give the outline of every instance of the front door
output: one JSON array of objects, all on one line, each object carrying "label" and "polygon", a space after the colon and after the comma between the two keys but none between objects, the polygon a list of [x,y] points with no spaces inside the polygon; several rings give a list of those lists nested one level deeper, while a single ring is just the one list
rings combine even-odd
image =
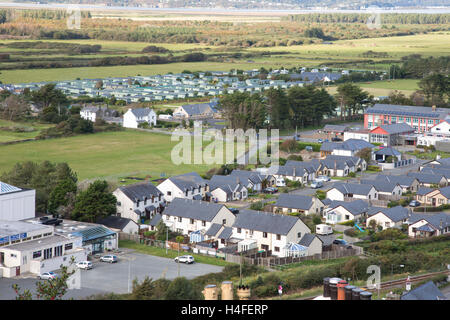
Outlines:
[{"label": "front door", "polygon": [[20,274],[20,266],[16,267],[16,276],[19,276]]}]

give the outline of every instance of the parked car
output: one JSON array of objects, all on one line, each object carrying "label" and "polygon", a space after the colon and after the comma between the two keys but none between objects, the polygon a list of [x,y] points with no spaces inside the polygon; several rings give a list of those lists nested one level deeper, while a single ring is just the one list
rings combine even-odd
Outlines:
[{"label": "parked car", "polygon": [[330,181],[330,177],[329,177],[325,175],[321,175],[320,177],[319,175],[316,179],[316,181],[318,181],[325,182]]},{"label": "parked car", "polygon": [[420,202],[416,200],[412,200],[409,204],[409,206],[413,207],[417,207],[421,205],[421,204]]},{"label": "parked car", "polygon": [[76,265],[78,268],[88,270],[93,268],[93,266],[92,262],[88,261],[81,261],[77,263],[76,264]]},{"label": "parked car", "polygon": [[189,255],[183,255],[185,256],[180,256],[175,258],[174,261],[177,262],[179,261],[181,263],[191,264],[195,262],[194,257],[193,257]]},{"label": "parked car", "polygon": [[53,272],[46,272],[42,273],[39,277],[39,279],[44,280],[51,280],[55,279],[59,277],[59,275]]},{"label": "parked car", "polygon": [[325,141],[322,139],[318,139],[318,143],[323,143]]},{"label": "parked car", "polygon": [[105,262],[114,263],[118,261],[118,260],[117,256],[113,255],[105,255],[100,258],[100,261]]},{"label": "parked car", "polygon": [[284,178],[280,177],[276,179],[276,186],[279,187],[284,187],[286,186],[286,182],[285,182]]},{"label": "parked car", "polygon": [[347,245],[347,242],[345,240],[339,239],[335,239],[333,242],[333,244],[340,245]]},{"label": "parked car", "polygon": [[236,208],[229,208],[230,211],[234,214],[238,214],[239,212],[240,211]]},{"label": "parked car", "polygon": [[278,189],[273,187],[268,187],[264,189],[263,192],[266,193],[273,194],[278,192]]},{"label": "parked car", "polygon": [[334,142],[338,142],[342,141],[342,139],[337,137],[333,137],[331,140]]},{"label": "parked car", "polygon": [[316,180],[312,182],[310,186],[310,187],[314,189],[321,188],[323,187],[323,183],[320,181]]}]

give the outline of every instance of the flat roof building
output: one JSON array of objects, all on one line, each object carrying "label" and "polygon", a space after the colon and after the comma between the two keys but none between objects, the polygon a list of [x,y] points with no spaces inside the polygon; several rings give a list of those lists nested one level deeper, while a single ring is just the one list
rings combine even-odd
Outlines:
[{"label": "flat roof building", "polygon": [[21,220],[35,217],[35,190],[28,189],[16,187],[0,181],[0,220],[17,221]]}]

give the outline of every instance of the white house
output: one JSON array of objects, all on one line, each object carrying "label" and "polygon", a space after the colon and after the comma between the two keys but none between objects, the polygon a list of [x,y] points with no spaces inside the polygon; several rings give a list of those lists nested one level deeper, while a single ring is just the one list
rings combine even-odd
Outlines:
[{"label": "white house", "polygon": [[36,190],[20,188],[5,183],[0,181],[0,220],[17,221],[31,218],[35,217],[35,198]]},{"label": "white house", "polygon": [[363,141],[369,142],[369,130],[368,129],[364,129],[360,130],[344,131],[344,141],[346,141],[352,139],[365,140]]},{"label": "white house", "polygon": [[335,186],[327,192],[327,199],[334,200],[343,201],[347,198],[361,199],[366,200],[378,200],[378,194],[376,189],[371,185],[360,184],[348,183],[341,183],[333,185]]},{"label": "white house", "polygon": [[165,204],[164,194],[155,186],[148,182],[140,183],[119,187],[112,194],[117,198],[117,202],[116,206],[118,215],[123,218],[127,218],[132,220],[136,223],[140,223],[144,220],[150,219],[157,213],[161,212]]},{"label": "white house", "polygon": [[409,217],[408,222],[408,233],[409,237],[426,237],[437,236],[450,233],[450,213],[438,213],[436,214],[413,214]]},{"label": "white house", "polygon": [[278,198],[276,203],[273,206],[275,212],[279,211],[286,214],[295,213],[302,213],[307,215],[312,214],[318,214],[322,215],[325,207],[323,203],[318,198],[314,197],[293,194],[281,193]]},{"label": "white house", "polygon": [[211,179],[209,188],[211,195],[213,201],[225,202],[237,200],[242,200],[248,198],[248,189],[241,183],[239,178],[231,176],[214,175]]},{"label": "white house", "polygon": [[98,119],[102,119],[105,117],[112,117],[117,112],[114,110],[110,109],[106,106],[84,106],[80,111],[80,117],[89,121],[94,122]]},{"label": "white house", "polygon": [[328,207],[325,211],[324,216],[326,219],[326,223],[335,224],[343,222],[352,220],[356,222],[360,221],[364,219],[368,211],[368,205],[365,201],[361,200],[356,200],[351,202],[339,201],[332,201]]},{"label": "white house", "polygon": [[285,249],[290,243],[297,243],[302,239],[305,234],[311,233],[310,229],[299,218],[286,215],[276,214],[244,209],[239,211],[232,226],[232,234],[230,237],[247,241],[252,240],[256,242],[258,249],[262,250],[271,251],[274,256],[285,257],[287,253]]},{"label": "white house", "polygon": [[187,199],[175,198],[166,208],[159,218],[157,214],[154,219],[161,220],[172,230],[180,233],[184,235],[188,235],[193,232],[199,231],[204,235],[209,228],[214,224],[217,224],[229,227],[232,226],[235,220],[235,216],[225,205]]},{"label": "white house", "polygon": [[124,114],[123,125],[124,127],[129,128],[138,128],[139,124],[146,123],[147,123],[151,126],[157,125],[156,124],[157,118],[156,113],[152,110],[154,109],[146,108],[141,108],[131,109],[131,108]]},{"label": "white house", "polygon": [[211,197],[209,190],[209,182],[200,177],[196,172],[189,173],[171,177],[160,183],[157,187],[164,195],[165,201],[170,202],[176,198],[181,198],[195,200],[204,200],[209,201]]},{"label": "white house", "polygon": [[366,227],[370,227],[371,221],[375,221],[378,226],[381,226],[384,230],[388,228],[401,228],[401,226],[407,222],[409,215],[409,210],[401,206],[398,206],[390,208],[378,208],[374,207],[370,208],[366,222]]}]

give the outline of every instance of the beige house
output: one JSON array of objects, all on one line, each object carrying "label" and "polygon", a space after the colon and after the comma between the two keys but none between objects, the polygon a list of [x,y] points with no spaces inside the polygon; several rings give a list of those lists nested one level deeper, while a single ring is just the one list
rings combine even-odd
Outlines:
[{"label": "beige house", "polygon": [[430,206],[436,207],[450,203],[450,187],[445,187],[440,189],[436,189],[421,187],[418,191],[416,195],[416,200],[420,202],[425,205]]}]

